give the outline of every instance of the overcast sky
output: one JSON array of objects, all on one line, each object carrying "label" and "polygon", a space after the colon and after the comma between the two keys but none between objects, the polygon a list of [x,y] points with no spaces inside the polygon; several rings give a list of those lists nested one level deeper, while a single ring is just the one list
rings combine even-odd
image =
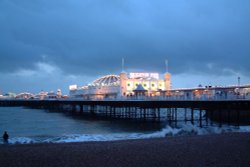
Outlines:
[{"label": "overcast sky", "polygon": [[0,93],[29,91],[35,93],[44,90],[49,91],[61,88],[64,94],[68,94],[68,85],[73,84],[84,85],[91,82],[96,78],[108,74],[119,74],[121,70],[121,59],[125,57],[125,71],[130,72],[157,72],[161,74],[165,73],[165,59],[169,59],[169,71],[172,75],[172,84],[174,88],[196,86],[200,84],[205,85],[209,84],[216,85],[230,85],[238,83],[236,78],[240,75],[242,84],[250,84],[250,0],[153,0],[50,0],[0,0]]}]

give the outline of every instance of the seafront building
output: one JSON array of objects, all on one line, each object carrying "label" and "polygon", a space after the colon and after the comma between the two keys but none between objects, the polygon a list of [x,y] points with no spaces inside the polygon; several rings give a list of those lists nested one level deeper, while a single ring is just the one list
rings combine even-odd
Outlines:
[{"label": "seafront building", "polygon": [[171,73],[165,73],[163,79],[160,78],[158,73],[131,73],[127,74],[127,73],[123,71],[118,75],[106,75],[97,79],[90,84],[85,86],[78,87],[77,85],[70,85],[69,87],[70,93],[70,97],[80,98],[87,99],[97,99],[112,98],[116,98],[136,96],[160,96],[161,92],[165,92],[171,90]]},{"label": "seafront building", "polygon": [[123,70],[119,75],[112,74],[110,75],[106,75],[95,80],[91,83],[87,85],[83,86],[71,85],[69,87],[69,98],[79,98],[85,100],[115,99],[122,99],[126,100],[139,99],[144,100],[156,99],[160,100],[167,99],[185,100],[218,99],[243,99],[250,98],[250,85],[245,85],[223,86],[225,87],[217,86],[210,86],[212,85],[205,86],[199,85],[198,87],[190,88],[186,88],[172,89],[171,75],[168,71],[167,64],[166,62],[166,72],[161,79],[159,73],[127,73]]},{"label": "seafront building", "polygon": [[172,89],[170,92],[170,96],[167,97],[174,99],[187,100],[224,100],[243,99],[250,99],[250,85],[242,85],[222,86],[201,86],[200,84],[200,86],[193,88],[186,88]]},{"label": "seafront building", "polygon": [[[69,94],[71,98],[76,98],[91,99],[95,100],[96,99],[110,99],[126,97],[136,95],[145,96],[149,96],[157,94],[158,90],[170,90],[171,88],[170,76],[169,72],[165,77],[165,78],[161,80],[158,73],[129,73],[129,74],[124,71],[124,59],[122,59],[122,72],[118,75],[113,74],[104,76],[97,79],[91,83],[87,85],[83,86],[71,85],[69,87]],[[166,62],[166,68],[167,66],[167,60]]]},{"label": "seafront building", "polygon": [[86,100],[114,99],[126,99],[130,100],[137,99],[148,99],[162,100],[166,99],[173,100],[203,100],[212,99],[216,100],[231,99],[250,99],[250,85],[244,85],[222,86],[205,86],[199,85],[198,87],[190,88],[184,88],[172,89],[171,86],[170,74],[168,73],[164,74],[164,78],[159,80],[159,74],[155,73],[130,73],[128,74],[123,72],[118,75],[107,75],[99,78],[94,81],[90,84],[85,86],[79,87],[76,85],[69,85],[70,93],[69,98],[78,98]]},{"label": "seafront building", "polygon": [[164,74],[164,78],[160,79],[159,73],[126,73],[124,70],[124,59],[122,59],[122,72],[118,75],[113,74],[104,76],[97,79],[88,85],[78,87],[77,85],[70,85],[69,87],[70,93],[70,97],[77,98],[81,98],[89,100],[94,99],[92,100],[99,99],[113,99],[136,96],[159,96],[163,91],[167,91],[171,90],[171,75],[168,71],[168,63],[166,59],[166,73]]},{"label": "seafront building", "polygon": [[35,94],[27,92],[17,93],[19,94],[13,93],[7,93],[4,95],[0,95],[0,99],[26,99],[41,100],[45,100],[58,99],[65,98],[69,97],[66,95],[62,95],[62,92],[59,88],[56,93],[54,91],[46,92],[47,91],[42,91],[37,94]]}]

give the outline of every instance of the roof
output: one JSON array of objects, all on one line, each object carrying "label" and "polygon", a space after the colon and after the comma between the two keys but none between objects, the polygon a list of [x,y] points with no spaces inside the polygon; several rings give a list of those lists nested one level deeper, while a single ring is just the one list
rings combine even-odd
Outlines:
[{"label": "roof", "polygon": [[139,84],[136,89],[132,90],[135,91],[147,91],[146,88],[145,90],[141,84]]},{"label": "roof", "polygon": [[120,77],[117,75],[106,75],[104,76],[99,78],[94,81],[93,82],[91,85],[98,86],[107,86],[116,85],[120,84]]}]

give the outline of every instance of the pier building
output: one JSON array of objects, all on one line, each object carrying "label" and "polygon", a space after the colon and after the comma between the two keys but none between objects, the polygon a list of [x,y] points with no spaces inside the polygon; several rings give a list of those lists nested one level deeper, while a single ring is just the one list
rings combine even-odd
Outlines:
[{"label": "pier building", "polygon": [[250,85],[240,85],[240,82],[238,80],[238,85],[228,86],[214,86],[210,85],[206,86],[199,85],[198,87],[188,88],[184,88],[172,89],[171,75],[168,71],[168,62],[166,59],[166,72],[160,77],[160,73],[138,73],[134,72],[128,73],[124,71],[124,60],[122,60],[122,71],[119,75],[113,74],[103,76],[95,80],[91,83],[85,86],[71,85],[69,87],[69,98],[80,98],[86,100],[116,99],[139,100],[193,100],[203,100],[212,99],[216,100],[229,99],[250,99]]},{"label": "pier building", "polygon": [[93,99],[114,98],[125,97],[130,96],[137,95],[139,88],[144,93],[139,95],[147,96],[155,96],[159,95],[163,92],[171,89],[171,74],[167,72],[164,74],[164,78],[160,79],[159,73],[127,73],[123,71],[118,75],[106,75],[97,79],[88,85],[83,86],[79,87],[76,85],[70,85],[69,88],[70,92],[70,96],[73,97],[88,99]]}]

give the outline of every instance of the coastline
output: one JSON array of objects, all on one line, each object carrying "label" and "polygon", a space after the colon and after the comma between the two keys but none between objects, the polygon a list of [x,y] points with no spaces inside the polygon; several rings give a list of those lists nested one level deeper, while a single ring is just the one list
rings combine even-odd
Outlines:
[{"label": "coastline", "polygon": [[56,144],[52,143],[26,144],[0,145],[0,163],[2,167],[13,166],[49,166],[103,166],[139,166],[158,166],[156,167],[165,166],[248,166],[250,163],[250,133],[226,133],[224,134],[200,135],[169,137],[161,138],[141,139],[117,141],[93,142],[69,143],[60,143]]}]

